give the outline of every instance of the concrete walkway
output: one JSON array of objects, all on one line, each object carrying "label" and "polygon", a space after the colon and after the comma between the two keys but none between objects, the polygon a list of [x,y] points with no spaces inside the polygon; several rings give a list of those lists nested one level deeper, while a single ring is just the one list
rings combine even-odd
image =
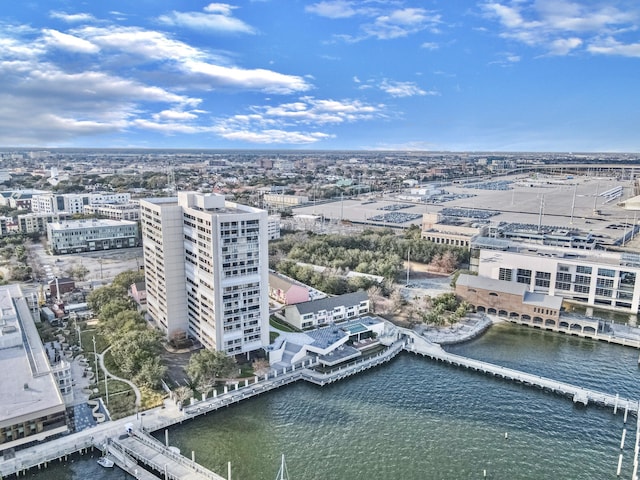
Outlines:
[{"label": "concrete walkway", "polygon": [[104,355],[113,347],[110,346],[102,352],[103,353],[98,354],[99,362],[100,367],[103,373],[109,378],[123,382],[130,386],[133,390],[136,398],[135,403],[135,407],[139,408],[141,404],[141,393],[138,387],[132,382],[130,380],[119,377],[109,372],[104,364]]}]

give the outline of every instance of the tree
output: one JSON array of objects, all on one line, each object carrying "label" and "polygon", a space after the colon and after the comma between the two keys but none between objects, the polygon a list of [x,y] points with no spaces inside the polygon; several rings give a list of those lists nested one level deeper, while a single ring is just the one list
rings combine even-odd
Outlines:
[{"label": "tree", "polygon": [[193,390],[186,386],[180,386],[173,391],[175,398],[176,403],[181,407],[184,402],[190,399],[193,395]]},{"label": "tree", "polygon": [[220,352],[211,350],[202,350],[192,355],[188,363],[186,370],[188,377],[196,384],[201,385],[205,384],[210,386],[214,385],[217,378],[221,377],[225,377],[231,374],[234,370],[236,366],[235,358],[227,356],[224,352]]},{"label": "tree", "polygon": [[86,275],[90,272],[88,268],[81,264],[74,264],[68,268],[65,273],[70,277],[75,279],[79,281],[85,281]]},{"label": "tree", "polygon": [[263,358],[260,358],[255,360],[252,364],[252,368],[255,375],[261,376],[265,375],[270,371],[271,367],[268,360]]},{"label": "tree", "polygon": [[88,295],[87,300],[88,305],[95,313],[99,315],[102,306],[110,302],[114,299],[120,298],[122,297],[122,293],[120,289],[116,287],[110,285],[95,289]]},{"label": "tree", "polygon": [[11,280],[18,281],[25,281],[31,279],[31,267],[24,265],[15,265],[10,270],[10,276]]},{"label": "tree", "polygon": [[145,330],[135,330],[124,333],[113,345],[111,352],[120,370],[126,375],[133,377],[137,374],[145,363],[157,356],[160,346],[160,333],[152,330],[147,329]]},{"label": "tree", "polygon": [[108,338],[111,343],[117,342],[120,337],[132,331],[139,330],[147,330],[147,326],[141,314],[135,310],[121,310],[113,316],[104,318],[103,313],[106,307],[101,311],[100,322],[100,329],[103,333]]},{"label": "tree", "polygon": [[118,288],[122,293],[126,295],[129,290],[130,286],[134,283],[144,280],[144,273],[138,270],[127,270],[129,271],[122,272],[115,276],[111,285],[115,288]]},{"label": "tree", "polygon": [[162,379],[166,373],[167,367],[162,364],[160,358],[156,356],[143,360],[140,369],[133,379],[138,384],[154,389],[160,388]]}]

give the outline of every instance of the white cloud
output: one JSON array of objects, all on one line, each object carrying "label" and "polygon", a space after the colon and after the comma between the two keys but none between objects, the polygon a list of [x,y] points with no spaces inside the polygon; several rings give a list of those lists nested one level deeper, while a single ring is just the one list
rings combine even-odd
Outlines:
[{"label": "white cloud", "polygon": [[220,126],[214,131],[220,136],[228,140],[262,144],[311,144],[332,137],[332,135],[320,132],[311,132],[307,133],[303,132],[272,129],[258,131],[242,130],[228,130]]},{"label": "white cloud", "polygon": [[189,111],[173,110],[164,110],[160,112],[153,115],[153,118],[158,121],[187,121],[196,119],[199,116]]},{"label": "white cloud", "polygon": [[595,54],[620,56],[640,58],[640,43],[625,44],[618,41],[611,37],[600,39],[587,46],[587,50],[591,53]]},{"label": "white cloud", "polygon": [[[503,28],[500,35],[505,38],[514,40],[530,46],[546,49],[549,55],[566,55],[604,35],[612,35],[628,30],[635,30],[638,19],[638,11],[633,9],[622,10],[612,5],[605,5],[593,2],[573,2],[565,0],[511,0],[502,2],[490,1],[481,5],[487,17],[498,21]],[[633,56],[633,48],[627,49],[619,49],[620,55]],[[590,53],[599,53],[599,51],[588,48]]]},{"label": "white cloud", "polygon": [[441,16],[436,14],[432,14],[421,8],[406,8],[395,10],[385,15],[381,15],[376,18],[373,23],[367,24],[363,26],[366,33],[371,36],[381,39],[390,39],[404,37],[431,27],[433,27],[441,22]]},{"label": "white cloud", "polygon": [[99,47],[88,41],[73,35],[71,35],[50,29],[43,30],[45,44],[63,49],[80,53],[94,54],[100,51]]},{"label": "white cloud", "polygon": [[334,19],[347,18],[352,17],[358,14],[358,10],[356,6],[354,6],[354,2],[342,0],[331,0],[329,1],[324,1],[310,5],[305,8],[306,11],[321,16]]},{"label": "white cloud", "polygon": [[166,25],[184,27],[199,30],[224,33],[239,33],[254,34],[255,30],[243,21],[232,16],[233,11],[236,7],[227,4],[213,3],[204,8],[205,12],[181,12],[175,11],[157,18],[159,22]]},{"label": "white cloud", "polygon": [[439,46],[437,43],[431,42],[424,42],[420,45],[420,49],[421,48],[429,50],[435,50],[439,48]]},{"label": "white cloud", "polygon": [[68,14],[65,12],[55,11],[51,11],[49,14],[50,17],[65,21],[65,22],[70,23],[90,22],[95,21],[95,17],[93,15],[85,13],[72,14]]},{"label": "white cloud", "polygon": [[265,69],[244,69],[240,67],[220,64],[224,59],[212,58],[205,52],[182,42],[170,38],[160,32],[134,28],[104,28],[88,27],[75,32],[78,36],[83,36],[99,46],[104,50],[110,49],[117,53],[125,53],[173,66],[169,68],[175,73],[176,68],[183,75],[181,81],[187,83],[196,83],[203,88],[225,88],[262,91],[268,93],[284,94],[308,90],[312,87],[300,76],[288,75]]},{"label": "white cloud", "polygon": [[228,4],[218,3],[211,3],[205,7],[204,10],[209,13],[216,14],[227,16],[231,15],[234,9],[239,8]]},{"label": "white cloud", "polygon": [[550,43],[550,48],[549,54],[554,55],[566,55],[583,44],[583,41],[579,38],[573,37],[571,38],[562,38],[554,40]]},{"label": "white cloud", "polygon": [[[358,42],[367,38],[388,39],[400,38],[430,28],[435,31],[437,25],[441,23],[441,16],[421,8],[397,8],[398,2],[359,2],[344,0],[325,0],[306,7],[306,11],[324,17],[334,19],[340,19],[360,16],[367,20],[360,27],[363,33],[358,35],[344,34],[335,34],[334,39],[350,43]],[[375,8],[365,4],[376,4]]]},{"label": "white cloud", "polygon": [[178,62],[184,59],[197,58],[205,58],[205,53],[183,42],[172,39],[165,34],[160,32],[134,27],[115,27],[85,27],[71,31],[76,35],[86,39],[99,46],[104,50],[111,50],[112,54],[124,53],[138,56],[144,58],[163,61],[173,59]]},{"label": "white cloud", "polygon": [[384,79],[379,87],[381,90],[394,97],[399,98],[418,96],[438,96],[441,94],[435,90],[425,91],[413,82],[403,82]]},{"label": "white cloud", "polygon": [[[255,143],[282,143],[299,144],[312,143],[334,136],[328,133],[319,131],[319,127],[366,120],[383,117],[384,105],[366,104],[356,100],[343,100],[317,99],[313,97],[303,97],[294,102],[263,106],[255,105],[249,109],[250,113],[236,115],[218,119],[216,123],[215,133],[229,140],[240,140]],[[302,125],[309,126],[309,131],[300,131]]]},{"label": "white cloud", "polygon": [[202,75],[213,87],[263,91],[267,93],[288,94],[298,91],[305,91],[312,88],[302,77],[282,74],[267,69],[246,69],[216,65],[200,61],[188,60],[181,63],[183,70],[191,75]]}]

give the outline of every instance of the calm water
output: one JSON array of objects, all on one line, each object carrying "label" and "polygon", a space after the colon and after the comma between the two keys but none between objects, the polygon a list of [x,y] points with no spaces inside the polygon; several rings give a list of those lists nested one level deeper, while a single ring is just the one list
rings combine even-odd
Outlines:
[{"label": "calm water", "polygon": [[[275,479],[281,456],[284,452],[291,479],[345,479],[362,480],[391,479],[483,479],[483,469],[491,479],[615,479],[623,423],[621,415],[596,407],[575,407],[570,399],[404,354],[391,363],[360,376],[323,388],[301,383],[206,416],[170,430],[170,442],[188,456],[195,450],[196,460],[224,476],[231,460],[233,480]],[[638,351],[510,325],[499,325],[474,342],[449,348],[458,353],[625,396],[640,398]],[[66,466],[56,466],[35,477],[46,480],[127,478],[121,471],[104,471],[91,459],[82,458]],[[624,453],[623,478],[631,478],[636,418],[630,416]]]}]

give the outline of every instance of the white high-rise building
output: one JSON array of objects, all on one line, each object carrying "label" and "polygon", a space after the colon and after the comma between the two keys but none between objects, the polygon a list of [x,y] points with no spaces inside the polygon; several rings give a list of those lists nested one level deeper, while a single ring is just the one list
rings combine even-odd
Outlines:
[{"label": "white high-rise building", "polygon": [[186,334],[199,341],[206,347],[234,355],[249,352],[269,344],[267,211],[226,201],[223,195],[180,192],[177,197],[145,199],[140,202],[147,296],[148,313],[169,338]]}]

